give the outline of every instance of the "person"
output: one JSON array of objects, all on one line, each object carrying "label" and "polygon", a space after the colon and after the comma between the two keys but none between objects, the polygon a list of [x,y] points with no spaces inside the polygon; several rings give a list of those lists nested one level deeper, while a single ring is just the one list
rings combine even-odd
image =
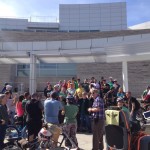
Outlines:
[{"label": "person", "polygon": [[[141,98],[142,96],[142,100],[146,100],[145,99],[150,89],[150,86],[146,86],[148,87],[143,91]],[[150,98],[150,97],[149,96],[149,98]]]},{"label": "person", "polygon": [[102,96],[104,97],[106,93],[110,90],[110,86],[106,81],[106,79],[103,79],[101,85]]},{"label": "person", "polygon": [[8,85],[7,81],[4,85],[4,86],[1,92],[3,95],[6,91],[6,86]]},{"label": "person", "polygon": [[47,85],[44,89],[44,95],[47,99],[47,93],[51,92],[52,90],[53,92],[52,84],[51,86],[50,82],[47,82]]},{"label": "person", "polygon": [[27,117],[26,115],[26,120],[28,132],[28,140],[31,142],[35,139],[39,132],[42,127],[42,118],[43,106],[41,102],[41,101],[38,100],[38,93],[33,93],[31,96],[31,100],[29,101],[27,101],[25,109],[26,113]]},{"label": "person", "polygon": [[[63,109],[62,113],[65,114],[64,122],[65,124],[65,130],[66,132],[76,145],[78,148],[78,142],[76,137],[77,127],[77,121],[76,117],[79,109],[78,106],[74,105],[74,97],[70,95],[68,96],[67,96],[66,100],[67,104],[68,105],[64,106],[64,111]],[[65,146],[72,146],[70,142],[68,141],[70,140],[66,140],[65,142]]]},{"label": "person", "polygon": [[31,96],[29,92],[25,92],[24,94],[24,98],[22,102],[22,107],[24,111],[23,120],[23,124],[25,127],[26,123],[26,113],[25,109],[27,101],[29,101],[31,98]]},{"label": "person", "polygon": [[144,97],[143,95],[143,99],[145,101],[143,102],[150,103],[150,90],[148,90],[146,95],[146,92]]},{"label": "person", "polygon": [[83,90],[81,83],[78,83],[78,87],[75,92],[74,95],[74,96],[78,96],[79,99],[83,98],[82,97],[82,93],[84,92],[84,88]]},{"label": "person", "polygon": [[53,92],[47,95],[49,97],[45,100],[44,105],[44,120],[46,124],[47,122],[49,126],[49,130],[53,133],[53,138],[52,136],[54,143],[54,147],[57,147],[58,139],[61,132],[61,130],[59,126],[58,128],[59,123],[58,114],[59,116],[59,111],[64,109],[63,108],[63,107],[60,101],[56,100],[57,98],[57,92]]},{"label": "person", "polygon": [[114,87],[112,87],[105,95],[104,97],[103,97],[105,101],[106,107],[111,106],[117,105],[116,104],[116,96],[114,91]]},{"label": "person", "polygon": [[114,82],[113,81],[113,77],[109,77],[109,82],[108,83],[111,89],[113,86]]},{"label": "person", "polygon": [[9,119],[10,117],[9,122],[10,124],[14,124],[14,118],[16,111],[15,113],[16,107],[16,103],[18,96],[16,93],[12,99],[11,96],[12,95],[10,91],[6,91],[5,94],[8,100],[6,106],[7,106],[7,110],[9,115]]},{"label": "person", "polygon": [[91,150],[103,150],[103,137],[104,121],[104,105],[103,100],[104,99],[100,98],[99,93],[97,89],[94,89],[92,93],[92,95],[94,99],[93,105],[91,109],[90,107],[88,110],[90,114],[91,113],[93,118],[92,123],[93,139],[92,143],[93,149]]},{"label": "person", "polygon": [[4,145],[4,140],[6,132],[6,128],[8,123],[9,118],[6,106],[7,100],[7,98],[5,94],[0,94],[0,150],[3,149]]},{"label": "person", "polygon": [[129,114],[130,114],[129,110],[124,104],[124,99],[120,97],[118,98],[117,99],[117,106],[127,114],[127,115],[129,119]]},{"label": "person", "polygon": [[125,92],[124,92],[122,87],[121,86],[118,90],[117,95],[117,99],[119,97],[124,98],[125,96]]},{"label": "person", "polygon": [[126,98],[128,107],[130,114],[130,120],[132,121],[136,121],[136,116],[138,111],[140,107],[140,103],[139,103],[134,96],[133,98],[130,91],[129,91],[127,92],[126,93]]},{"label": "person", "polygon": [[89,84],[88,79],[84,79],[84,82],[81,84],[84,90],[84,91],[88,93],[89,91]]},{"label": "person", "polygon": [[62,86],[61,89],[60,93],[59,91],[59,96],[63,96],[65,99],[67,95],[66,90],[66,88]]},{"label": "person", "polygon": [[67,96],[68,94],[73,96],[76,90],[74,87],[74,84],[72,83],[70,83],[70,87],[66,90]]},{"label": "person", "polygon": [[120,87],[120,86],[117,81],[117,79],[114,79],[113,83],[114,82],[113,84],[114,90],[115,95],[117,96],[118,91]]},{"label": "person", "polygon": [[18,121],[17,119],[18,123],[22,126],[20,127],[23,128],[23,120],[24,110],[22,106],[22,102],[24,98],[24,95],[20,95],[18,100],[16,104],[16,111],[18,119]]},{"label": "person", "polygon": [[90,101],[87,97],[87,93],[85,92],[83,92],[82,95],[82,100],[81,98],[78,102],[79,106],[80,117],[81,125],[81,131],[86,131],[90,133],[91,133],[91,123],[90,116],[88,110],[88,109],[90,106]]}]

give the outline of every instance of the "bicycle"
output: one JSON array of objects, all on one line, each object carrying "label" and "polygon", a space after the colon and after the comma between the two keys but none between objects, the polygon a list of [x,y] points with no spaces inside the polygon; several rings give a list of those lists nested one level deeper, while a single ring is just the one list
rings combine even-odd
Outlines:
[{"label": "bicycle", "polygon": [[[39,145],[40,150],[42,148],[54,149],[54,142],[52,136],[53,138],[53,132],[52,134],[51,130],[47,129],[49,128],[48,126],[50,125],[46,125],[44,128],[46,129],[43,129],[43,127],[39,133],[39,140],[40,146]],[[69,149],[75,148],[73,149],[78,149],[78,147],[74,142],[69,136],[66,132],[65,130],[65,126],[62,124],[57,126],[59,127],[57,128],[60,128],[61,132],[62,138],[60,142],[57,141],[58,146],[56,147],[59,148],[64,148],[64,147],[62,147],[63,142],[67,139],[70,142],[71,146],[66,148],[66,146],[65,148],[71,150]]]}]

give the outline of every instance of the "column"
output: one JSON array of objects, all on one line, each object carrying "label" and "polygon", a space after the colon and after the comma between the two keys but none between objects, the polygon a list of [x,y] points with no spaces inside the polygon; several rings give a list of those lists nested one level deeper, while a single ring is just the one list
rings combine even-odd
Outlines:
[{"label": "column", "polygon": [[36,56],[30,53],[30,71],[29,86],[29,91],[31,95],[33,93],[36,92]]},{"label": "column", "polygon": [[127,92],[128,90],[128,72],[127,61],[123,61],[122,64],[122,70],[123,84],[123,88],[124,92]]}]

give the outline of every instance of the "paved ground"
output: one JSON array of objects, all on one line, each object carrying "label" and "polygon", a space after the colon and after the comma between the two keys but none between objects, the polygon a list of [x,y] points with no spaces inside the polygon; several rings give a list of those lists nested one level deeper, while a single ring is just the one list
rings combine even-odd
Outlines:
[{"label": "paved ground", "polygon": [[[77,138],[79,146],[80,149],[83,150],[91,150],[92,148],[92,134],[84,133],[77,133]],[[105,137],[104,135],[104,148],[105,146],[104,150],[106,150],[106,146]],[[61,141],[61,138],[60,139]]]},{"label": "paved ground", "polygon": [[[82,150],[91,150],[92,148],[92,134],[82,133],[78,133],[77,136],[78,141],[79,145],[79,146],[81,149]],[[148,134],[150,134],[150,120],[146,126],[146,128],[145,132]],[[106,146],[105,137],[104,135],[104,150],[106,150]]]},{"label": "paved ground", "polygon": [[[79,145],[79,146],[81,149],[82,150],[91,150],[92,148],[92,134],[84,133],[77,133],[77,137]],[[149,121],[146,127],[146,128],[145,132],[149,134],[150,134],[150,121]],[[104,135],[104,150],[106,150],[106,146],[105,137]],[[57,150],[64,150],[59,148],[58,148]],[[60,137],[59,141],[63,138],[61,137]]]}]

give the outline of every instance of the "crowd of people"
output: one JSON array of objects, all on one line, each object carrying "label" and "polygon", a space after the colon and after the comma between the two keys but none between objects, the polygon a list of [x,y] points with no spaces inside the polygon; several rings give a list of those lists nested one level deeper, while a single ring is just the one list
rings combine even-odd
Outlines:
[{"label": "crowd of people", "polygon": [[[33,141],[38,134],[42,127],[43,122],[48,123],[50,127],[51,132],[54,133],[53,136],[54,145],[57,146],[58,139],[61,132],[61,130],[58,125],[64,123],[66,132],[72,139],[78,147],[78,142],[76,136],[76,132],[87,132],[93,134],[93,141],[92,145],[93,150],[103,150],[103,133],[105,121],[105,110],[110,106],[117,106],[121,109],[127,113],[131,121],[135,121],[137,112],[140,107],[139,102],[132,96],[130,91],[124,92],[123,89],[117,81],[111,77],[109,77],[108,81],[102,76],[101,81],[97,81],[97,79],[93,77],[90,79],[85,79],[82,83],[79,78],[72,77],[72,79],[68,81],[60,81],[54,85],[51,84],[51,82],[47,82],[47,84],[43,91],[44,95],[44,101],[40,93],[36,93],[30,94],[29,92],[19,95],[13,94],[12,90],[12,86],[6,83],[0,94],[0,150],[4,145],[4,140],[7,124],[14,124],[14,116],[17,115],[17,121],[20,122],[21,127],[26,125],[28,130],[28,140]],[[65,146],[70,146],[71,143],[67,140],[65,142]],[[146,98],[148,93],[144,92]]]}]

